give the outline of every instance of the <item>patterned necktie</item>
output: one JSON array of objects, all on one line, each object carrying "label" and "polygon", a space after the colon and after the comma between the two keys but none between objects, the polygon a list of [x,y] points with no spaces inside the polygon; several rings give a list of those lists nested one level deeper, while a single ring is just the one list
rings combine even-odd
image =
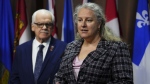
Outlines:
[{"label": "patterned necktie", "polygon": [[37,80],[39,76],[41,69],[43,61],[43,51],[44,45],[39,45],[39,50],[37,54],[35,67],[34,72],[35,83],[36,81],[37,83]]}]

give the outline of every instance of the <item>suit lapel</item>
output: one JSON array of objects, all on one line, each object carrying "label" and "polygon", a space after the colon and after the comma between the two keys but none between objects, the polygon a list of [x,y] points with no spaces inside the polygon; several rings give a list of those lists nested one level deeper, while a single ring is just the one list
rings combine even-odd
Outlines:
[{"label": "suit lapel", "polygon": [[68,62],[68,72],[70,73],[70,77],[72,80],[76,80],[75,79],[73,68],[73,64],[72,66],[73,61],[78,54],[79,53],[73,53],[75,54],[71,54],[73,55],[69,58],[67,64]]},{"label": "suit lapel", "polygon": [[49,60],[51,60],[51,58],[52,58],[55,51],[54,52],[55,48],[56,43],[55,45],[56,42],[54,41],[56,41],[53,37],[51,37],[51,41],[48,48],[44,61],[42,66],[41,73],[39,77],[39,79],[44,70]]},{"label": "suit lapel", "polygon": [[73,68],[73,64],[72,66],[73,60],[74,60],[77,55],[78,57],[78,55],[80,51],[83,40],[79,40],[81,41],[78,41],[74,43],[73,42],[73,46],[72,44],[73,48],[70,52],[69,50],[69,56],[67,61],[68,65],[68,72],[70,73],[70,77],[72,80],[76,80],[75,79]]},{"label": "suit lapel", "polygon": [[84,60],[82,65],[81,68],[82,68],[93,62],[95,60],[99,59],[107,50],[109,43],[110,42],[104,41],[100,41],[95,51],[92,52],[88,54],[88,55],[85,60]]},{"label": "suit lapel", "polygon": [[68,63],[69,66],[72,66],[72,63],[76,56],[78,56],[79,53],[82,45],[82,41],[78,41],[74,43],[73,46],[74,48],[69,52]]}]

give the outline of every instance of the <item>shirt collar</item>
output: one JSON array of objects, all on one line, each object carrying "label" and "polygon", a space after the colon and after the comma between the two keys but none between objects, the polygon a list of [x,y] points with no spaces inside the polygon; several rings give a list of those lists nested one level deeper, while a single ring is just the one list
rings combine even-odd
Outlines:
[{"label": "shirt collar", "polygon": [[36,38],[35,38],[33,42],[36,47],[37,47],[42,44],[45,46],[49,45],[51,40],[51,38],[50,38],[45,42],[42,43],[38,42]]}]

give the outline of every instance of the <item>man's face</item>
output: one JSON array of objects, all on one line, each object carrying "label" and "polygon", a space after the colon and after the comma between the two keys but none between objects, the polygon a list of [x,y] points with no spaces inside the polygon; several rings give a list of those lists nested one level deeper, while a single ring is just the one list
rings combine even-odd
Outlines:
[{"label": "man's face", "polygon": [[52,18],[49,14],[41,13],[37,13],[36,18],[35,16],[35,21],[32,25],[32,31],[35,32],[36,39],[40,42],[42,43],[43,42],[48,40],[51,35],[51,34],[53,30]]}]

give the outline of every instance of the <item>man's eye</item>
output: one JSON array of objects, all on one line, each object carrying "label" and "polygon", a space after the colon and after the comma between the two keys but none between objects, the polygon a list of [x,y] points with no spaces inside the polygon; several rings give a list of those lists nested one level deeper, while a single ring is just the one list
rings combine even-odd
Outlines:
[{"label": "man's eye", "polygon": [[44,24],[50,26],[52,24],[49,23]]},{"label": "man's eye", "polygon": [[52,23],[48,23],[44,25],[50,26],[54,25]]},{"label": "man's eye", "polygon": [[39,26],[43,26],[45,24],[36,24]]}]

